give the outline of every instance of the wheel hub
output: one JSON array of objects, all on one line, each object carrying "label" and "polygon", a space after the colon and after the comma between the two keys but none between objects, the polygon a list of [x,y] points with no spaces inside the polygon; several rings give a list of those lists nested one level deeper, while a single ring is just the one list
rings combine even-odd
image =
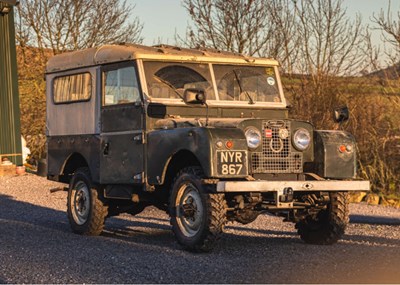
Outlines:
[{"label": "wheel hub", "polygon": [[199,193],[195,186],[191,184],[186,184],[181,187],[177,200],[177,218],[178,224],[182,232],[186,236],[191,237],[198,233],[201,227],[204,210],[202,204],[201,198]]},{"label": "wheel hub", "polygon": [[90,207],[90,195],[88,186],[83,182],[79,181],[75,186],[73,190],[73,200],[71,201],[72,205],[72,215],[75,221],[78,225],[80,225],[84,224],[87,220],[89,215]]},{"label": "wheel hub", "polygon": [[185,204],[184,204],[180,207],[181,215],[187,219],[191,219],[193,220],[195,219],[195,215],[197,210],[197,206],[194,202],[193,198],[191,197],[189,197]]},{"label": "wheel hub", "polygon": [[83,214],[86,210],[86,200],[87,200],[83,192],[82,191],[78,191],[80,192],[77,195],[77,212],[80,212],[78,213]]}]

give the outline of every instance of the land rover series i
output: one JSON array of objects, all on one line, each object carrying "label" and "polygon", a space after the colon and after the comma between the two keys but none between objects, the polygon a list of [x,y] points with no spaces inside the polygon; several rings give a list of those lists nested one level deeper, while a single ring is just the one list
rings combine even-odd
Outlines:
[{"label": "land rover series i", "polygon": [[[316,130],[309,122],[290,119],[278,69],[278,62],[272,59],[251,57],[209,49],[188,49],[162,45],[151,47],[138,45],[122,44],[104,46],[57,55],[49,60],[46,71],[47,97],[47,151],[48,179],[68,184],[67,213],[73,232],[88,235],[98,235],[102,232],[106,218],[122,213],[139,214],[146,206],[154,206],[167,212],[177,241],[186,249],[197,251],[210,251],[223,232],[225,224],[230,221],[246,224],[252,222],[262,213],[272,213],[294,223],[300,236],[308,244],[333,244],[341,238],[349,221],[348,191],[369,191],[369,182],[356,179],[356,146],[353,136],[343,131]],[[347,114],[337,114],[337,121],[345,119]]]}]

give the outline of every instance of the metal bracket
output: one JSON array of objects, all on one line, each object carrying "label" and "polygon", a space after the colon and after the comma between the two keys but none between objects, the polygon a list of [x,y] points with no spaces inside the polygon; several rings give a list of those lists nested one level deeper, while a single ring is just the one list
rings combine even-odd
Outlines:
[{"label": "metal bracket", "polygon": [[277,208],[292,208],[293,206],[293,189],[290,187],[286,187],[286,188],[279,190],[275,192],[275,199]]}]

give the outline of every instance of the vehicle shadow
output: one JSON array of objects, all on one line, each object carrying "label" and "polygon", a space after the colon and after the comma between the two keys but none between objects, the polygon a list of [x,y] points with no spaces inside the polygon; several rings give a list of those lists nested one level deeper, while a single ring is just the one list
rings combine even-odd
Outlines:
[{"label": "vehicle shadow", "polygon": [[62,211],[57,210],[15,200],[10,196],[0,194],[0,219],[7,221],[7,220],[20,222],[30,224],[36,226],[50,229],[65,232],[70,232],[68,222],[66,218],[66,214]]},{"label": "vehicle shadow", "polygon": [[106,221],[105,227],[101,235],[110,239],[120,240],[147,245],[162,245],[162,246],[170,249],[174,248],[174,239],[169,224],[166,224],[164,220],[160,219],[156,221],[147,221],[143,218],[138,218],[134,217],[129,219],[119,218],[112,218]]},{"label": "vehicle shadow", "polygon": [[[130,283],[133,281],[155,283],[262,283],[269,281],[276,283],[303,283],[310,280],[300,274],[293,280],[290,276],[278,277],[274,275],[275,265],[287,268],[288,272],[301,272],[304,255],[311,256],[310,260],[318,271],[338,261],[333,256],[339,251],[349,251],[367,255],[382,251],[395,254],[400,242],[384,238],[365,236],[345,236],[343,241],[333,246],[319,246],[305,245],[293,230],[276,231],[268,229],[268,218],[257,224],[257,229],[251,225],[229,224],[221,241],[212,252],[205,254],[197,254],[185,251],[175,240],[167,216],[147,217],[156,213],[151,211],[134,217],[124,216],[108,219],[102,237],[93,237],[74,235],[70,229],[65,212],[15,200],[11,196],[0,195],[0,245],[4,246],[0,252],[0,259],[10,265],[7,278],[21,278],[23,279],[7,279],[0,275],[0,284],[7,280],[11,283],[92,283]],[[45,279],[26,279],[17,276],[18,269],[28,265],[33,268],[29,278],[34,278],[38,266],[45,268],[53,275],[46,275]],[[241,267],[244,262],[250,264],[247,274],[243,274]],[[116,272],[118,279],[113,280],[107,279],[110,274]],[[167,264],[172,264],[181,271],[172,271]],[[215,274],[224,270],[231,273],[227,275]],[[339,279],[326,279],[331,283]],[[93,267],[93,261],[98,262],[98,266]],[[343,278],[343,282],[348,283],[350,279]],[[358,278],[358,283],[367,280]],[[161,281],[160,276],[168,278]],[[259,270],[260,266],[264,266],[264,270]],[[386,248],[380,247],[385,242]],[[274,257],[281,257],[271,262]],[[27,252],[32,259],[26,257]],[[287,257],[291,259],[289,263]]]},{"label": "vehicle shadow", "polygon": [[[15,225],[24,235],[30,236],[32,229],[39,230],[43,232],[55,231],[60,233],[60,239],[73,238],[71,239],[89,238],[93,238],[74,234],[71,230],[66,212],[55,209],[43,207],[29,203],[16,200],[10,196],[0,194],[0,222],[5,225]],[[172,249],[177,247],[167,219],[141,217],[125,218],[116,217],[107,219],[105,224],[105,228],[101,236],[106,237],[105,243],[112,241],[123,240],[136,244],[151,245],[157,245]],[[3,240],[0,234],[0,245]],[[96,239],[97,243],[100,240]]]},{"label": "vehicle shadow", "polygon": [[[138,216],[128,218],[123,216],[121,217],[111,218],[106,221],[105,229],[101,235],[109,240],[123,240],[131,243],[147,245],[156,245],[162,248],[171,249],[179,249],[181,248],[175,241],[168,218],[157,218],[139,214]],[[12,197],[0,194],[0,219],[3,221],[18,221],[36,227],[45,228],[61,232],[68,235],[78,236],[72,233],[65,212],[28,203],[14,200]],[[245,243],[247,248],[258,248],[267,246],[271,244],[299,244],[303,243],[298,236],[295,230],[291,231],[277,231],[268,229],[268,223],[265,224],[265,229],[242,225],[237,223],[227,224],[227,231],[224,235],[223,247],[227,245],[238,246]],[[355,242],[360,244],[367,243],[372,243],[377,246],[382,245],[391,245],[396,247],[400,247],[400,241],[388,238],[364,235],[345,235],[343,240],[347,242]],[[352,223],[381,224],[398,225],[398,220],[388,218],[384,219],[366,216],[356,216],[351,216]]]}]

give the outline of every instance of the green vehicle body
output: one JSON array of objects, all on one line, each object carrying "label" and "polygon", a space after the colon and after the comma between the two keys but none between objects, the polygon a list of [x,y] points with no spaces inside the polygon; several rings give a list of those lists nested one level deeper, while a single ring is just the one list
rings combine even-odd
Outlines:
[{"label": "green vehicle body", "polygon": [[[294,222],[300,219],[294,212],[312,208],[302,197],[312,195],[322,197],[334,192],[367,191],[370,183],[356,179],[356,144],[352,135],[342,131],[318,131],[308,122],[290,119],[278,71],[278,63],[271,59],[247,57],[241,55],[213,50],[185,49],[167,46],[148,47],[136,45],[110,45],[55,56],[48,62],[46,74],[47,94],[48,179],[71,184],[76,170],[86,168],[90,174],[91,181],[108,208],[108,216],[125,212],[138,213],[149,204],[170,212],[171,189],[180,171],[190,168],[201,169],[201,191],[208,195],[223,195],[226,219],[249,223],[261,212],[277,213]],[[302,143],[308,144],[302,150]],[[294,141],[299,140],[300,148]]]}]

